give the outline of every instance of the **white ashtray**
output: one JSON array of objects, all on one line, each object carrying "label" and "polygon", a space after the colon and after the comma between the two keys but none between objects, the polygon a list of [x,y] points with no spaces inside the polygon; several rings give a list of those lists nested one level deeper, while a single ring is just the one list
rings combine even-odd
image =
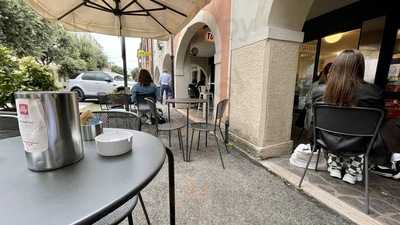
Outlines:
[{"label": "white ashtray", "polygon": [[128,152],[132,150],[132,139],[133,135],[131,132],[122,130],[115,130],[113,131],[109,131],[105,132],[102,134],[98,135],[95,139],[97,152],[99,155],[106,156],[116,156],[121,155]]}]

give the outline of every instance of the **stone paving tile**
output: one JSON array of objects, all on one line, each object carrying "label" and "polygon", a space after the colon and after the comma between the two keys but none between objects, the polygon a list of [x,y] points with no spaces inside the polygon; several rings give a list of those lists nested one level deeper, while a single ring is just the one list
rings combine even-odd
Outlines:
[{"label": "stone paving tile", "polygon": [[[369,189],[370,193],[370,199],[371,213],[370,215],[380,221],[389,225],[396,224],[400,224],[400,182],[395,180],[384,178],[371,173],[369,173],[370,181]],[[353,185],[348,184],[338,179],[330,177],[327,172],[308,170],[307,174],[305,179],[331,194],[364,212],[364,184],[360,183]],[[275,159],[271,159],[276,163],[285,168],[298,175],[302,176],[303,169],[295,167],[289,164],[288,156]]]}]

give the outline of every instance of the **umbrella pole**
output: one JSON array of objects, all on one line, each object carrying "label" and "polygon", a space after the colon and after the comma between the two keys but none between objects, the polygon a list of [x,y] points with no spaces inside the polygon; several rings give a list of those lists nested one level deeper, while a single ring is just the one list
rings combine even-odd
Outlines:
[{"label": "umbrella pole", "polygon": [[[121,36],[121,48],[123,64],[123,68],[124,84],[124,92],[125,94],[129,94],[128,91],[128,77],[127,73],[126,50],[125,37],[123,36]],[[128,104],[124,106],[127,111],[129,111],[129,104]]]},{"label": "umbrella pole", "polygon": [[[174,100],[175,96],[175,79],[174,62],[174,36],[172,35],[170,36],[171,40],[171,56],[170,54],[171,58],[171,81],[172,97]],[[175,107],[175,104],[173,104],[173,107]]]},{"label": "umbrella pole", "polygon": [[123,64],[123,68],[124,82],[124,86],[125,90],[127,90],[128,84],[127,68],[126,55],[126,50],[125,37],[123,36],[121,36],[121,48]]}]

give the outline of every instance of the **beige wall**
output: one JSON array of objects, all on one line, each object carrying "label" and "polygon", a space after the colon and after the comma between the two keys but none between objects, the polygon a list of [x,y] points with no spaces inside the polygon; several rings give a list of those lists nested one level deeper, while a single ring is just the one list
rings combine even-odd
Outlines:
[{"label": "beige wall", "polygon": [[232,42],[231,55],[232,59],[231,68],[230,126],[231,142],[238,147],[249,152],[259,158],[267,158],[289,153],[292,147],[291,132],[293,105],[298,59],[299,46],[303,39],[302,27],[313,0],[297,1],[299,0],[254,0],[251,5],[246,1],[232,0]]}]

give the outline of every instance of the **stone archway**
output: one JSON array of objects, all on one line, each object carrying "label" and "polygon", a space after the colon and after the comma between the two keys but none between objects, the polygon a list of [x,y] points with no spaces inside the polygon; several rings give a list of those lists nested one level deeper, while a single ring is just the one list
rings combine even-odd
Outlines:
[{"label": "stone archway", "polygon": [[167,53],[167,55],[166,53],[162,61],[162,72],[165,71],[169,72],[170,74],[172,71],[171,55]]},{"label": "stone archway", "polygon": [[198,30],[207,25],[214,37],[215,52],[214,57],[215,73],[215,95],[218,100],[219,92],[220,79],[221,49],[221,37],[219,29],[216,21],[214,17],[208,12],[201,10],[196,16],[182,31],[182,36],[178,39],[174,63],[175,75],[175,92],[177,97],[186,97],[187,93],[186,88],[190,81],[188,72],[184,70],[186,65],[187,67],[186,58],[188,48],[193,37]]},{"label": "stone archway", "polygon": [[154,81],[155,83],[159,83],[160,73],[160,69],[159,71],[158,65],[155,69],[154,76]]}]

